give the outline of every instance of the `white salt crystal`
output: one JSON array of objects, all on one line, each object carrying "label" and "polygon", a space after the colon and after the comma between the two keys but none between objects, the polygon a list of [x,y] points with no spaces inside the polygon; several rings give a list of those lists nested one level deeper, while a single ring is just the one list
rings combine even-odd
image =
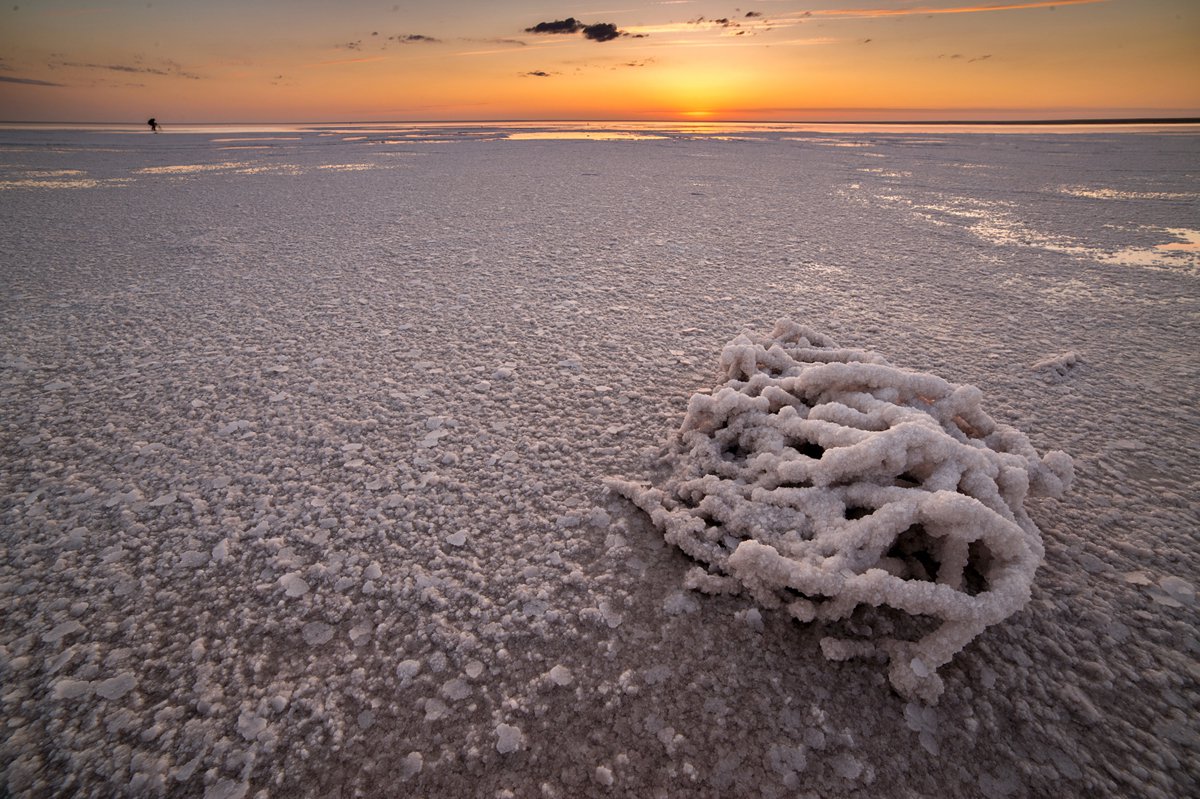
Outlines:
[{"label": "white salt crystal", "polygon": [[521,730],[514,726],[503,723],[499,723],[495,728],[496,742],[496,749],[501,754],[508,754],[517,751],[523,747],[525,742],[525,738]]}]

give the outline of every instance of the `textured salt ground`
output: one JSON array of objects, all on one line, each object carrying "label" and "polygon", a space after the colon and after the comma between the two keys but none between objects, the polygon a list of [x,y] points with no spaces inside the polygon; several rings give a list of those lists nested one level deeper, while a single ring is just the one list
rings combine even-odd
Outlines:
[{"label": "textured salt ground", "polygon": [[[4,292],[0,300],[3,555],[0,561],[0,701],[5,721],[0,766],[10,795],[244,796],[413,795],[927,796],[1184,795],[1197,790],[1195,576],[1197,569],[1196,273],[1183,258],[1145,268],[1096,258],[1166,241],[1155,232],[1194,225],[1199,144],[1194,137],[880,136],[855,149],[802,141],[466,142],[400,147],[310,139],[211,170],[161,169],[229,161],[203,137],[122,138],[41,140],[28,133],[3,152],[6,176],[47,183],[31,173],[80,169],[85,186],[16,186],[0,192]],[[904,365],[981,387],[991,415],[1076,458],[1076,482],[1066,499],[1029,504],[1048,549],[1027,609],[983,634],[942,671],[947,690],[936,709],[908,705],[890,692],[879,664],[823,661],[820,632],[732,599],[685,594],[679,587],[689,563],[622,501],[602,495],[602,477],[647,478],[690,393],[711,384],[717,352],[740,329],[763,330],[788,315],[851,345],[882,350]],[[1009,237],[978,227],[979,213],[1000,206]],[[1123,200],[1063,191],[1079,187],[1159,197]]]}]

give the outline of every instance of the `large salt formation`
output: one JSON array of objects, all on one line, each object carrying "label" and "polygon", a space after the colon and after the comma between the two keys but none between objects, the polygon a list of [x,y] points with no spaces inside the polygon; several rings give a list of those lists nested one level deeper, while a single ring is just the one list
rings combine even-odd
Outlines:
[{"label": "large salt formation", "polygon": [[[847,619],[860,606],[889,606],[904,614],[873,614],[873,625],[853,624],[855,631],[872,630],[873,637],[822,639],[824,656],[835,660],[881,652],[889,656],[891,684],[904,696],[934,702],[943,690],[937,671],[980,632],[1021,609],[1029,599],[1032,579],[1044,553],[1039,531],[1022,506],[1028,492],[1059,497],[1072,479],[1072,459],[1058,450],[1041,458],[1021,431],[997,423],[981,409],[981,391],[970,385],[955,385],[933,375],[896,368],[875,352],[843,348],[805,327],[783,319],[768,338],[736,337],[719,357],[723,383],[713,394],[694,394],[681,429],[671,444],[672,475],[660,489],[614,480],[609,485],[645,511],[668,540],[703,565],[688,573],[688,586],[710,593],[746,593],[765,608],[782,608],[799,621]],[[893,638],[898,629],[917,640]]]}]

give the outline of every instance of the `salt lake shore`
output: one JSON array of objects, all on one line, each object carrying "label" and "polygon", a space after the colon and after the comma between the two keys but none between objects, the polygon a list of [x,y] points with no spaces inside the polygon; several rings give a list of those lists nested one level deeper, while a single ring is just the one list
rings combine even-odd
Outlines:
[{"label": "salt lake shore", "polygon": [[[0,796],[25,797],[820,797],[1180,797],[1200,793],[1200,652],[1195,589],[1200,571],[1200,134],[1195,129],[1020,131],[627,128],[616,137],[558,127],[396,126],[166,131],[0,130]],[[903,498],[945,482],[945,458],[962,460],[947,487],[991,502],[987,520],[956,499],[954,521],[979,518],[996,550],[977,562],[968,524],[953,578],[949,543],[911,537],[824,574],[783,558],[831,530],[880,534],[887,502],[893,521],[944,518]],[[901,417],[934,433],[920,462],[897,468],[882,449],[869,481],[836,455]],[[771,491],[807,491],[815,481],[828,495],[786,494],[824,526],[787,533]],[[839,389],[785,411],[815,362]],[[1012,563],[1001,604],[984,607],[986,564]],[[954,647],[885,643],[934,631],[929,612],[953,632]],[[712,429],[736,408],[757,413],[738,442]],[[830,579],[861,587],[823,605],[811,601]],[[982,450],[991,420],[1008,432]],[[710,453],[709,479],[686,459]],[[884,593],[909,609],[869,607]]]}]

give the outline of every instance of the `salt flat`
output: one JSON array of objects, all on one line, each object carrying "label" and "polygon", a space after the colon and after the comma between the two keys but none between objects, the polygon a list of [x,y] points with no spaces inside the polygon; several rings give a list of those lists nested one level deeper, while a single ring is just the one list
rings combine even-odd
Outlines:
[{"label": "salt flat", "polygon": [[[1200,787],[1196,606],[1198,481],[1200,135],[1190,132],[983,133],[748,129],[721,136],[666,129],[628,140],[509,139],[501,127],[144,133],[11,130],[0,133],[0,684],[0,782],[11,796],[480,796],[893,797],[1185,796]],[[980,388],[988,414],[1023,431],[1039,451],[1062,449],[1074,459],[1075,482],[1063,498],[1026,501],[1046,549],[1025,610],[988,629],[939,671],[946,688],[935,707],[896,696],[879,661],[825,661],[818,642],[829,631],[734,597],[687,592],[683,575],[694,565],[604,480],[650,481],[693,393],[714,387],[721,348],[742,331],[765,335],[783,316],[909,368]]]}]

